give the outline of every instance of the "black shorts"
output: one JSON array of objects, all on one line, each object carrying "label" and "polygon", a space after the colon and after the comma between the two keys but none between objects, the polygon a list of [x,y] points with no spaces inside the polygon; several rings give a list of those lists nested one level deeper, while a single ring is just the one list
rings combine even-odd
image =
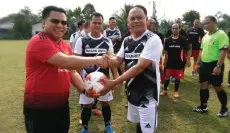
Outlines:
[{"label": "black shorts", "polygon": [[199,77],[200,83],[202,83],[208,81],[210,83],[214,86],[221,86],[221,85],[223,81],[224,63],[221,68],[221,73],[218,75],[212,75],[213,71],[213,70],[216,66],[217,65],[217,61],[213,61],[215,62],[206,63],[202,62],[199,69]]},{"label": "black shorts", "polygon": [[70,122],[69,111],[69,106],[67,105],[58,109],[50,110],[38,110],[24,107],[24,111],[25,125],[27,133],[68,133],[69,129]]}]

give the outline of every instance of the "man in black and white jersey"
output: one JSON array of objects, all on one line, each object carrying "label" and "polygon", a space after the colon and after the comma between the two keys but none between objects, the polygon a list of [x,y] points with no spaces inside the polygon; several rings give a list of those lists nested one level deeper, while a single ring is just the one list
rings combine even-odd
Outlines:
[{"label": "man in black and white jersey", "polygon": [[160,84],[160,80],[159,63],[163,48],[162,43],[160,39],[156,34],[147,30],[146,20],[147,22],[147,10],[142,6],[138,5],[133,7],[129,13],[127,18],[128,24],[131,30],[131,35],[125,38],[122,44],[121,48],[116,57],[109,57],[105,55],[108,61],[109,66],[118,67],[122,64],[124,60],[126,68],[126,72],[114,80],[105,80],[105,87],[100,93],[102,96],[106,93],[116,85],[126,81],[126,92],[128,100],[128,110],[127,119],[133,123],[137,123],[136,133],[152,133],[156,131],[157,123],[157,111],[159,99]]},{"label": "man in black and white jersey", "polygon": [[[74,52],[77,56],[78,55],[86,57],[99,56],[106,54],[112,56],[114,55],[112,42],[109,38],[105,37],[101,34],[101,29],[103,22],[103,18],[102,14],[98,13],[94,13],[92,16],[90,23],[90,27],[91,31],[87,36],[78,38]],[[111,116],[111,111],[109,103],[113,98],[111,90],[110,92],[109,92],[105,95],[98,98],[97,98],[100,102],[102,106],[102,114],[104,119],[105,125],[105,132],[108,133],[115,133],[112,128],[110,124]],[[84,105],[82,111],[81,116],[83,129],[82,129],[81,133],[88,133],[88,122],[90,118],[91,114],[91,110],[95,99],[94,99],[83,94],[81,94],[80,97],[79,103]],[[103,73],[109,78],[110,76],[109,72],[109,68],[105,69],[94,65],[89,67],[82,69],[81,71],[81,75],[83,79],[89,74],[92,72],[99,71]],[[113,73],[118,73],[112,67],[113,78],[117,78],[115,74]]]},{"label": "man in black and white jersey", "polygon": [[84,29],[84,25],[85,21],[83,20],[82,20],[78,22],[77,25],[77,26],[79,30],[72,34],[71,33],[70,40],[70,44],[72,49],[75,47],[72,47],[74,39],[75,39],[75,37],[80,35],[82,30]]},{"label": "man in black and white jersey", "polygon": [[108,29],[104,30],[103,36],[104,34],[104,36],[109,38],[111,39],[113,43],[114,53],[116,54],[119,50],[121,46],[118,44],[120,44],[119,42],[121,38],[121,33],[119,29],[117,28],[116,27],[116,21],[115,17],[110,17],[109,20],[109,25]]}]

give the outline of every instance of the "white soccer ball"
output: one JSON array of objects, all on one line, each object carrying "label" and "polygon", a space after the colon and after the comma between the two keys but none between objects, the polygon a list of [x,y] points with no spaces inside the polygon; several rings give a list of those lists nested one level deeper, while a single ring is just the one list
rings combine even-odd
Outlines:
[{"label": "white soccer ball", "polygon": [[87,88],[85,88],[87,92],[92,94],[92,93],[94,94],[100,92],[100,89],[101,91],[104,87],[103,81],[101,80],[106,79],[107,79],[106,75],[101,72],[93,72],[89,74],[88,74],[85,79],[85,87]]}]

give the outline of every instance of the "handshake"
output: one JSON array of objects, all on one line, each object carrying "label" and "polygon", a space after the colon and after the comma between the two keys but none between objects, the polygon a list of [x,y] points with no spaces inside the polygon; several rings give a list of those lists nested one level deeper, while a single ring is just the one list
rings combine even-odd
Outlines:
[{"label": "handshake", "polygon": [[96,64],[97,66],[105,69],[105,68],[112,67],[112,60],[110,56],[106,54],[102,55],[104,56],[99,56],[95,57],[97,61],[96,60]]}]

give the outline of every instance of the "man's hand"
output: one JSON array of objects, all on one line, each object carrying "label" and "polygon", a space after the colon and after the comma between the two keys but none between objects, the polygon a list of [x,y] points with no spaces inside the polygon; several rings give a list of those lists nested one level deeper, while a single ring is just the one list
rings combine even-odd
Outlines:
[{"label": "man's hand", "polygon": [[100,67],[105,69],[106,67],[107,69],[108,65],[106,58],[103,56],[99,56],[95,57],[97,60],[97,64],[96,65]]},{"label": "man's hand", "polygon": [[186,63],[186,66],[189,67],[191,66],[191,62],[189,58]]},{"label": "man's hand", "polygon": [[213,70],[212,76],[213,75],[219,75],[221,72],[221,68],[219,67],[215,67]]},{"label": "man's hand", "polygon": [[106,61],[107,67],[112,67],[111,61],[111,57],[109,55],[105,54],[103,56]]},{"label": "man's hand", "polygon": [[115,88],[116,84],[114,80],[103,79],[102,83],[103,81],[104,83],[104,88],[98,93],[102,96],[103,96],[109,92],[111,90]]},{"label": "man's hand", "polygon": [[198,73],[199,71],[199,65],[196,64],[194,70],[195,73]]}]

